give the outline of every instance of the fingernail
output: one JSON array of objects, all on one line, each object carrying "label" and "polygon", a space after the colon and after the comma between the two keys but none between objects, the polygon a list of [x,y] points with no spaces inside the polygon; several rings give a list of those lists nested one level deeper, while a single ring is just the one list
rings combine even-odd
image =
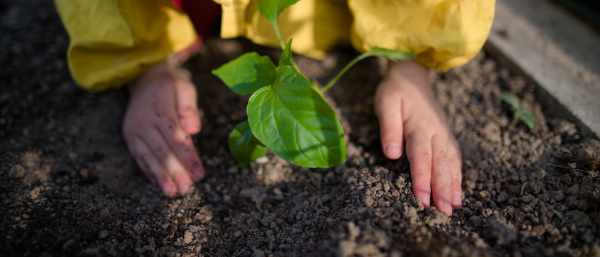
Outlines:
[{"label": "fingernail", "polygon": [[424,206],[424,207],[428,207],[430,204],[430,195],[426,194],[423,195],[419,198]]},{"label": "fingernail", "polygon": [[199,121],[198,119],[190,118],[185,118],[187,119],[183,119],[181,123],[182,123],[182,127],[185,129],[194,129],[198,127],[199,125]]},{"label": "fingernail", "polygon": [[435,202],[435,207],[442,212],[448,214],[448,216],[452,215],[452,205],[450,205],[450,201],[449,201],[445,199],[440,199],[440,200]]},{"label": "fingernail", "polygon": [[171,194],[172,188],[170,184],[166,183],[165,182],[162,186],[163,193],[168,196],[172,195]]},{"label": "fingernail", "polygon": [[441,211],[449,215],[450,216],[452,212],[452,209],[451,204],[449,200],[444,199],[440,201],[440,208],[439,206],[440,211]]},{"label": "fingernail", "polygon": [[204,178],[204,172],[203,172],[199,169],[194,169],[193,172],[193,178],[194,182],[197,182]]},{"label": "fingernail", "polygon": [[459,193],[454,193],[452,199],[454,205],[462,205],[462,195]]},{"label": "fingernail", "polygon": [[186,195],[189,191],[189,187],[191,186],[185,185],[180,185],[179,192],[180,190],[181,195]]},{"label": "fingernail", "polygon": [[400,149],[399,144],[395,143],[391,143],[386,147],[385,151],[389,158],[390,157],[395,157],[400,155]]}]

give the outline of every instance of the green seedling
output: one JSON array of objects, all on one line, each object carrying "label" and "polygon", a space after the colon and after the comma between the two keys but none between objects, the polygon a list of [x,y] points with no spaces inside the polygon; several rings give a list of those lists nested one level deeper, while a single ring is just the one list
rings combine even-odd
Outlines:
[{"label": "green seedling", "polygon": [[500,93],[501,100],[509,104],[513,112],[514,117],[511,126],[515,127],[519,120],[523,121],[529,129],[533,129],[535,125],[534,119],[532,113],[528,111],[528,108],[526,104],[521,104],[519,98],[515,94],[509,93]]},{"label": "green seedling", "polygon": [[251,95],[247,108],[248,122],[243,122],[236,126],[229,136],[230,151],[237,161],[240,167],[245,167],[251,162],[265,155],[267,147],[288,162],[307,167],[330,167],[343,163],[346,158],[346,148],[342,126],[335,112],[324,99],[322,94],[334,85],[344,73],[358,61],[371,56],[384,57],[395,61],[414,58],[414,54],[381,48],[375,48],[357,57],[349,63],[325,86],[321,89],[301,74],[292,57],[291,50],[292,38],[285,44],[281,36],[277,23],[279,16],[284,9],[298,2],[298,0],[260,0],[258,7],[259,11],[272,25],[280,45],[283,50],[277,66],[266,56],[261,56],[255,52],[247,53],[211,71],[238,95]]}]

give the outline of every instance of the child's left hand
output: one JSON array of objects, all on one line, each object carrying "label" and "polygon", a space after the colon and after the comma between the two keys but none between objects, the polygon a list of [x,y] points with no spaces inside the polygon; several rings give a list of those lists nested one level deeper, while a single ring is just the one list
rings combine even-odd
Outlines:
[{"label": "child's left hand", "polygon": [[460,147],[451,130],[446,120],[445,113],[437,102],[432,90],[428,76],[429,70],[417,62],[411,61],[389,62],[388,73],[380,84],[375,95],[375,111],[379,119],[381,134],[381,142],[385,155],[391,159],[397,159],[401,157],[403,150],[403,141],[406,140],[406,151],[410,166],[414,194],[427,208],[430,204],[431,195],[437,208],[448,215],[452,215],[452,209],[461,208],[462,196],[461,182],[462,178],[461,168],[462,164]]}]

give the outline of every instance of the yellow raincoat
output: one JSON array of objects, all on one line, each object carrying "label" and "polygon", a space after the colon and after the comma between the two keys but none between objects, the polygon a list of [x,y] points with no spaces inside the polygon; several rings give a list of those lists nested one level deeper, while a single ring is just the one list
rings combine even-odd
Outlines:
[{"label": "yellow raincoat", "polygon": [[[495,0],[303,0],[285,10],[280,16],[279,25],[284,40],[294,39],[292,48],[294,52],[319,59],[334,47],[352,44],[359,51],[363,52],[375,47],[380,47],[411,52],[418,55],[415,60],[430,68],[444,70],[464,64],[478,53],[487,38],[493,19]],[[71,40],[68,52],[69,68],[74,79],[83,89],[97,91],[120,86],[130,81],[151,66],[194,43],[197,37],[187,15],[173,6],[170,0],[55,0],[56,6]],[[271,25],[258,13],[257,0],[214,0],[223,6],[221,37],[225,38],[246,37],[258,44],[279,47]]]}]

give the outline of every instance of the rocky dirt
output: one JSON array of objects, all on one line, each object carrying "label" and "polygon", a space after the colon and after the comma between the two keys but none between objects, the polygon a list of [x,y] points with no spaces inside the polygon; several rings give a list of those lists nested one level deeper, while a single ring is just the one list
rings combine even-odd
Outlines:
[{"label": "rocky dirt", "polygon": [[[405,157],[398,161],[387,160],[380,150],[377,121],[372,110],[373,93],[385,67],[376,59],[365,60],[349,72],[328,94],[329,101],[336,106],[348,136],[347,162],[331,169],[308,169],[289,164],[271,153],[244,169],[237,167],[227,148],[228,133],[237,123],[246,119],[245,106],[248,98],[235,95],[208,71],[247,51],[256,50],[275,59],[279,56],[276,50],[255,46],[244,40],[208,39],[201,51],[186,63],[199,90],[203,129],[194,139],[209,175],[188,196],[171,199],[162,196],[158,188],[145,179],[128,153],[120,128],[128,96],[124,88],[96,94],[82,91],[70,79],[65,58],[68,39],[51,1],[35,0],[25,1],[0,1],[0,121],[0,255],[9,256],[413,256],[600,256],[599,176],[600,141],[581,136],[574,124],[543,112],[533,95],[534,86],[497,65],[492,56],[483,52],[467,65],[436,75],[434,88],[462,147],[464,158],[464,207],[448,217],[432,207],[426,209],[412,196],[410,171]],[[356,53],[342,50],[333,53],[321,62],[297,56],[297,62],[306,75],[324,84]],[[498,98],[501,91],[515,92],[531,107],[537,125],[531,132],[522,124],[510,128],[511,112]]]}]

